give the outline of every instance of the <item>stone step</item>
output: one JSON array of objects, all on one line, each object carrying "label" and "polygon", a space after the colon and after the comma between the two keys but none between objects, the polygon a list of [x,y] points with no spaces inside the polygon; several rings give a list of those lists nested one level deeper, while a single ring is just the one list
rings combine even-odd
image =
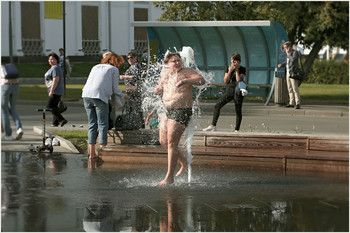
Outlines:
[{"label": "stone step", "polygon": [[[300,149],[328,151],[340,151],[349,152],[349,141],[348,137],[330,136],[302,135],[290,134],[283,135],[279,134],[259,133],[251,133],[217,132],[210,132],[196,131],[193,137],[193,141],[192,145],[195,146],[229,148],[242,148],[280,150],[280,149],[289,150],[296,150]],[[140,130],[126,131],[121,131],[109,130],[110,134],[108,143],[113,145],[148,145],[159,144],[158,137],[158,130],[141,129]],[[183,136],[179,144],[184,144],[185,140]]]},{"label": "stone step", "polygon": [[[253,167],[268,168],[288,170],[292,170],[296,169],[318,171],[344,172],[348,172],[348,167],[349,157],[347,152],[338,152],[320,151],[300,149],[298,150],[271,150],[267,149],[225,148],[194,146],[192,147],[193,165],[208,166],[234,166]],[[105,162],[143,164],[152,164],[167,165],[167,151],[160,146],[148,145],[115,145],[106,147],[99,154],[101,159]]]}]

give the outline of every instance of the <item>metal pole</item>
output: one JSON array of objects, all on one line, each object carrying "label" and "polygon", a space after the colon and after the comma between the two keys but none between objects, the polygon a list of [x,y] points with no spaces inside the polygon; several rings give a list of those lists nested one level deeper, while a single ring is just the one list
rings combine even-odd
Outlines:
[{"label": "metal pole", "polygon": [[108,1],[108,27],[109,33],[108,31],[109,39],[109,51],[112,51],[111,46],[112,41],[111,34],[111,3],[112,2]]},{"label": "metal pole", "polygon": [[64,97],[66,97],[66,69],[67,69],[65,64],[66,52],[66,34],[65,19],[66,15],[65,10],[65,1],[62,2],[63,22],[63,48],[64,50],[63,59],[64,57],[63,62],[63,69],[64,67],[63,71],[64,83]]},{"label": "metal pole", "polygon": [[13,2],[9,1],[9,49],[10,63],[13,63],[13,44],[12,37],[13,39],[12,32],[12,3]]}]

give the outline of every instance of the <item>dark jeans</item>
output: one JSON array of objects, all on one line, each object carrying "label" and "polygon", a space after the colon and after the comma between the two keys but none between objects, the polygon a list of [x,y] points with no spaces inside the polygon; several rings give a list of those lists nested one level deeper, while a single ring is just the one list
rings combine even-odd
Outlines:
[{"label": "dark jeans", "polygon": [[234,97],[234,89],[232,88],[227,88],[226,93],[219,99],[214,108],[214,113],[212,123],[212,125],[216,126],[220,113],[221,108],[231,101],[234,100],[235,104],[236,120],[235,130],[239,130],[240,128],[241,123],[242,119],[242,106],[244,98],[243,96],[239,95],[238,95],[236,100]]},{"label": "dark jeans", "polygon": [[64,120],[64,118],[61,114],[58,108],[58,104],[60,100],[61,96],[57,95],[53,95],[53,97],[48,99],[47,108],[51,109],[53,116],[53,125],[59,125],[60,122]]}]

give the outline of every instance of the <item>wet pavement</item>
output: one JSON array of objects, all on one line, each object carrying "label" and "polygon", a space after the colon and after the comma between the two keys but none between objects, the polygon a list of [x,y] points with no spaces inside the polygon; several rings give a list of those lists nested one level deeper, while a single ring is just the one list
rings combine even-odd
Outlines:
[{"label": "wet pavement", "polygon": [[25,231],[61,232],[74,231],[234,231],[349,231],[349,185],[348,174],[318,173],[288,173],[284,175],[282,171],[255,169],[193,167],[191,184],[187,182],[187,174],[175,180],[175,184],[167,187],[158,187],[154,186],[164,177],[166,167],[157,166],[95,163],[89,163],[85,155],[54,152],[51,156],[26,152],[2,152],[1,157],[2,208],[1,231]]}]

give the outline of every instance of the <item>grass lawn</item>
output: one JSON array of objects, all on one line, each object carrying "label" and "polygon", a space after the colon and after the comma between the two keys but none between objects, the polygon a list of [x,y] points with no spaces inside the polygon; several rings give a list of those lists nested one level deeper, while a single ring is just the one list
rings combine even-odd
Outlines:
[{"label": "grass lawn", "polygon": [[[20,77],[30,78],[37,77],[35,78],[41,77],[43,78],[45,73],[50,69],[50,65],[47,63],[18,63],[20,64],[15,63],[16,67],[17,68],[20,75]],[[90,62],[75,62],[71,63],[72,68],[71,77],[88,77],[89,74],[92,67],[99,63],[101,61],[96,61],[96,63]],[[127,67],[128,66],[124,65],[120,68],[120,73],[123,75],[125,71]]]},{"label": "grass lawn", "polygon": [[87,142],[88,132],[86,131],[60,131],[56,130],[58,131],[51,131],[52,133],[68,140],[77,148],[80,153],[86,153],[87,151]]},{"label": "grass lawn", "polygon": [[349,104],[349,85],[343,84],[303,84],[299,87],[302,104],[303,103],[321,103],[342,104]]},{"label": "grass lawn", "polygon": [[[47,94],[47,90],[45,85],[21,85],[20,88],[19,100],[45,100],[48,98]],[[61,99],[68,101],[76,101],[80,99],[81,99],[83,84],[68,84],[66,87],[66,95]],[[120,84],[119,88],[123,91],[125,90],[125,86]]]},{"label": "grass lawn", "polygon": [[[349,104],[349,85],[345,84],[303,84],[299,87],[302,103],[320,103],[327,104],[325,103],[336,104]],[[19,99],[22,100],[47,100],[47,93],[45,85],[21,85]],[[62,100],[71,101],[69,100],[76,101],[81,99],[83,84],[69,84],[66,88],[66,96]],[[125,89],[124,85],[120,85],[119,87],[123,92]]]}]

